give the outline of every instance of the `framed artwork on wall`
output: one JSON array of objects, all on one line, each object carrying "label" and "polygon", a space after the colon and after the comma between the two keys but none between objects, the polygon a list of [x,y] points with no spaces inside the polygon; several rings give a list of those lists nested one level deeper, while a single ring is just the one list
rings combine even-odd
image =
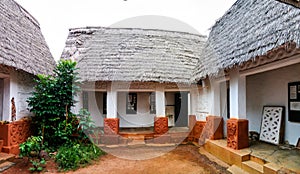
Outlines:
[{"label": "framed artwork on wall", "polygon": [[137,93],[129,93],[127,94],[126,107],[126,114],[137,114]]},{"label": "framed artwork on wall", "polygon": [[288,120],[292,122],[300,122],[300,82],[290,82],[292,83],[288,83]]}]

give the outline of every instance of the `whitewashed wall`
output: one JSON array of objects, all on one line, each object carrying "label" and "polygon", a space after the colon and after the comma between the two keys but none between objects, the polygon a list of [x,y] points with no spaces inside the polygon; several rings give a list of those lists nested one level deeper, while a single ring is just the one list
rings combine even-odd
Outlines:
[{"label": "whitewashed wall", "polygon": [[[104,127],[103,126],[103,121],[105,117],[105,115],[103,115],[103,94],[104,93],[100,92],[89,91],[88,94],[88,109],[91,115],[92,120],[94,121],[96,126]],[[80,107],[79,109],[76,110],[80,110]],[[82,101],[82,98],[81,99]]]},{"label": "whitewashed wall", "polygon": [[141,92],[137,93],[137,114],[126,114],[126,92],[118,92],[118,118],[120,118],[120,127],[148,127],[153,126],[155,114],[150,114],[149,92],[144,92],[146,93]]},{"label": "whitewashed wall", "polygon": [[29,112],[27,100],[31,95],[32,97],[32,92],[34,89],[35,84],[34,79],[35,77],[32,75],[27,73],[16,71],[13,73],[17,75],[12,75],[13,77],[17,77],[17,81],[13,81],[16,79],[14,78],[12,78],[11,85],[13,90],[15,84],[17,84],[17,88],[12,91],[11,92],[11,98],[14,97],[15,97],[15,102],[17,114],[17,119],[19,119],[23,117],[32,115],[33,114]]},{"label": "whitewashed wall", "polygon": [[247,118],[249,121],[249,130],[254,130],[260,132],[260,127],[262,116],[262,110],[264,105],[276,105],[285,106],[286,110],[285,117],[285,134],[284,138],[290,143],[295,145],[299,137],[300,127],[300,123],[294,123],[288,121],[288,83],[295,81],[300,81],[300,64],[290,66],[254,75],[247,77]]},{"label": "whitewashed wall", "polygon": [[31,114],[28,109],[28,105],[26,101],[31,95],[32,92],[34,88],[35,83],[34,82],[34,76],[28,73],[21,71],[17,71],[11,68],[9,68],[1,66],[0,74],[0,78],[2,78],[4,82],[3,97],[3,116],[2,120],[12,121],[11,120],[11,101],[12,97],[14,97],[16,109],[16,118],[17,120],[21,118],[26,116],[30,116]]}]

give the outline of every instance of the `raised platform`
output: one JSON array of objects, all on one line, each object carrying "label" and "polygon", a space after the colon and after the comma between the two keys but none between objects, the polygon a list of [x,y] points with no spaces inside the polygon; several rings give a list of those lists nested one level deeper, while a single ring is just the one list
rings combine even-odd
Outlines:
[{"label": "raised platform", "polygon": [[[300,173],[300,150],[295,149],[293,150],[282,150],[277,146],[261,142],[256,142],[249,147],[244,149],[238,150],[234,150],[228,147],[227,146],[227,141],[223,139],[221,140],[207,140],[204,146],[205,150],[230,165],[234,168],[238,167],[246,172],[255,174],[259,174],[266,173],[271,174],[280,172],[295,173]],[[230,170],[233,168],[231,166]]]},{"label": "raised platform", "polygon": [[98,143],[96,144],[117,145],[124,145],[122,146],[130,145],[134,145],[155,144],[179,144],[184,141],[186,140],[189,135],[189,128],[185,127],[172,127],[164,134],[155,134],[153,128],[121,128],[118,135],[101,135],[100,140],[101,141],[97,140],[94,141]]}]

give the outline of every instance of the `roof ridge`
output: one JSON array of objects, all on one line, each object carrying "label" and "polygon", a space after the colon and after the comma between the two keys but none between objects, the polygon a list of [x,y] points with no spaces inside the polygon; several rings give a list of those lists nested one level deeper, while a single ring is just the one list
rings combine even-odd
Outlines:
[{"label": "roof ridge", "polygon": [[13,0],[12,0],[19,8],[20,10],[25,16],[26,17],[35,25],[39,28],[40,28],[40,25],[36,18],[31,15],[28,11],[17,2]]},{"label": "roof ridge", "polygon": [[160,29],[153,29],[147,28],[149,29],[142,28],[132,27],[134,28],[126,27],[111,27],[93,26],[87,26],[85,27],[80,27],[70,28],[69,31],[74,31],[95,30],[103,29],[108,30],[131,30],[148,31],[157,32],[174,33],[183,34],[192,36],[201,37],[204,39],[205,39],[208,37],[205,35],[187,32],[181,31],[170,30]]}]

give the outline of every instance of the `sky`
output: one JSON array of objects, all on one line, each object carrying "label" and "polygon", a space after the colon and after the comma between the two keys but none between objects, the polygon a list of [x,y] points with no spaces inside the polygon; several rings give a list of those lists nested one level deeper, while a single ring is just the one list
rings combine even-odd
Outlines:
[{"label": "sky", "polygon": [[47,43],[54,58],[58,60],[63,50],[68,34],[70,28],[74,28],[90,26],[113,27],[157,28],[169,30],[190,32],[205,35],[209,35],[209,29],[233,4],[237,0],[220,0],[216,1],[198,0],[15,0],[29,12],[33,16],[37,19],[40,24],[41,29]]}]

